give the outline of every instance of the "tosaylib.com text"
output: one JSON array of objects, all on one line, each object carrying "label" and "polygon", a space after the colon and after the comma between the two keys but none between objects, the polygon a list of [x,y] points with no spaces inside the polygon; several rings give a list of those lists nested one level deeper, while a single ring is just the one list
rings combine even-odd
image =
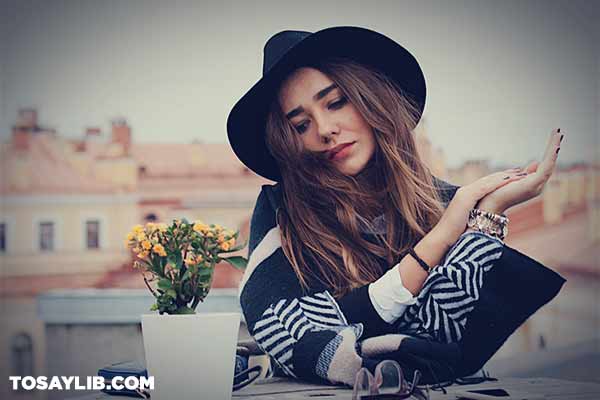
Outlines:
[{"label": "tosaylib.com text", "polygon": [[44,376],[9,376],[13,390],[111,390],[154,390],[154,376],[129,376],[125,377],[119,376],[115,376],[108,380],[100,376],[87,376],[84,380],[77,376],[54,376],[50,377]]}]

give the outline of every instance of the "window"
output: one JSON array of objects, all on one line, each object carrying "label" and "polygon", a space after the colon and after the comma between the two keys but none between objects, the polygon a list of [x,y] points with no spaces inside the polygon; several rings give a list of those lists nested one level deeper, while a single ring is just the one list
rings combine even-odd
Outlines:
[{"label": "window", "polygon": [[39,227],[39,238],[40,250],[49,251],[54,250],[54,222],[40,222]]},{"label": "window", "polygon": [[[33,348],[33,342],[32,338],[28,333],[20,332],[12,337],[11,342],[11,375],[22,376],[30,376],[34,375]],[[19,385],[20,389],[18,390],[23,390],[21,385]]]},{"label": "window", "polygon": [[86,243],[87,249],[96,249],[100,248],[100,221],[96,220],[87,220],[86,223]]},{"label": "window", "polygon": [[0,223],[0,253],[2,253],[6,252],[6,224],[4,223]]}]

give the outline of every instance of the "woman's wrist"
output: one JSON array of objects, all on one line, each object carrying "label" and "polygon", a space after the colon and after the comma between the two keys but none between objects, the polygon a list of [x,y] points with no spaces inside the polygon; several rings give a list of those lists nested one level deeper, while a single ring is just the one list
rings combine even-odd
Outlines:
[{"label": "woman's wrist", "polygon": [[441,230],[437,224],[423,239],[424,239],[429,243],[436,248],[441,249],[443,255],[452,247],[456,240],[451,240],[450,236]]},{"label": "woman's wrist", "polygon": [[474,208],[489,212],[496,214],[503,214],[506,208],[502,206],[502,205],[495,201],[491,199],[488,199],[484,197],[484,198],[479,201]]},{"label": "woman's wrist", "polygon": [[[431,269],[435,268],[450,247],[447,243],[447,239],[441,230],[434,227],[431,231],[426,234],[423,238],[413,246],[415,252]],[[400,261],[398,269],[404,286],[415,296],[419,293],[428,275],[429,275],[410,254],[406,254]]]}]

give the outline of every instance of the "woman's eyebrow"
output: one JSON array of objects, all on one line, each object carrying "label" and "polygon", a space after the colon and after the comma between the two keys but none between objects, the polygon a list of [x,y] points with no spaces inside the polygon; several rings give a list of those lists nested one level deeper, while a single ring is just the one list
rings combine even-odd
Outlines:
[{"label": "woman's eyebrow", "polygon": [[[316,93],[313,97],[314,100],[317,101],[321,99],[334,89],[338,87],[336,83],[332,83],[332,84],[321,90]],[[304,111],[304,109],[300,106],[287,113],[286,116],[289,120],[290,119],[298,115]]]},{"label": "woman's eyebrow", "polygon": [[313,100],[319,100],[326,96],[328,93],[337,87],[337,85],[338,84],[334,83],[316,93]]}]

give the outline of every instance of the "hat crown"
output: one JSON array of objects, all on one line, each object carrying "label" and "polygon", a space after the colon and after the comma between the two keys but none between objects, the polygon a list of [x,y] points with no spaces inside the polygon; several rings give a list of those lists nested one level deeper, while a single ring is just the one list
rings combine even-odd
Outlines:
[{"label": "hat crown", "polygon": [[311,32],[303,31],[285,30],[273,35],[267,42],[264,47],[263,70],[263,76],[267,74],[276,63],[290,50],[308,36],[312,34]]}]

